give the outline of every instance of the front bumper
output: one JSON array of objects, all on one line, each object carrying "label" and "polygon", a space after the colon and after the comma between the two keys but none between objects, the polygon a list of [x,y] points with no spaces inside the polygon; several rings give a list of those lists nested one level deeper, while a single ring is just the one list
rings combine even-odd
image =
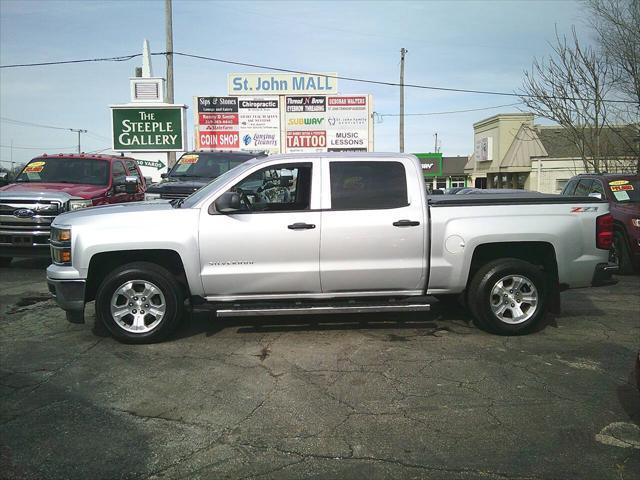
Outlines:
[{"label": "front bumper", "polygon": [[57,303],[60,307],[67,312],[67,319],[75,323],[84,323],[85,293],[86,282],[83,280],[62,280],[47,278],[47,282],[50,293],[54,296]]},{"label": "front bumper", "polygon": [[596,265],[593,276],[591,285],[595,287],[600,286],[612,285],[617,283],[617,280],[612,279],[611,275],[619,271],[619,266],[614,264],[606,263],[600,263]]}]

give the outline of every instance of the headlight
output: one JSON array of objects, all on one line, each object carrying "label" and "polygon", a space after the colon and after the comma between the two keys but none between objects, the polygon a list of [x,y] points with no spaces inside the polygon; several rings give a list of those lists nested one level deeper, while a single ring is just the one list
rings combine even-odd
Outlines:
[{"label": "headlight", "polygon": [[54,263],[58,265],[71,265],[71,228],[64,228],[52,227],[50,240],[51,256]]},{"label": "headlight", "polygon": [[145,193],[145,201],[147,201],[159,199],[161,198],[161,195],[157,193]]},{"label": "headlight", "polygon": [[92,206],[92,201],[90,200],[74,199],[68,201],[68,211],[72,211]]},{"label": "headlight", "polygon": [[632,218],[631,221],[632,225],[638,228],[640,228],[640,218]]}]

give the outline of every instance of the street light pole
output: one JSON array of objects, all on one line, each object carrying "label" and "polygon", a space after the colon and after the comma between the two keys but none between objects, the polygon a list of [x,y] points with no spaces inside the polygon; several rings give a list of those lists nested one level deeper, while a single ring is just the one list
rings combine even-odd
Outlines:
[{"label": "street light pole", "polygon": [[404,152],[404,69],[405,55],[409,52],[405,48],[401,48],[400,81],[400,108],[399,131],[399,149],[401,153]]},{"label": "street light pole", "polygon": [[87,130],[85,129],[69,129],[70,131],[75,132],[78,134],[78,154],[82,153],[81,152],[81,133],[87,133]]}]

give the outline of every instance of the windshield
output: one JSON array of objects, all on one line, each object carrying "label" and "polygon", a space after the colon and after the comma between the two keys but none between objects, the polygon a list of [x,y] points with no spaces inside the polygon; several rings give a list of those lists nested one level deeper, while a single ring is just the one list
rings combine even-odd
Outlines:
[{"label": "windshield", "polygon": [[613,180],[609,181],[608,186],[612,193],[614,200],[618,203],[640,203],[640,179],[622,179],[620,180]]},{"label": "windshield", "polygon": [[109,163],[104,160],[56,157],[54,158],[42,158],[34,159],[26,165],[16,179],[15,182],[54,183],[65,183],[99,185],[108,185],[109,181]]},{"label": "windshield", "polygon": [[200,152],[196,153],[183,154],[169,174],[170,177],[186,177],[215,178],[224,173],[254,157],[255,155],[249,154],[245,155],[239,154],[227,154],[220,152]]},{"label": "windshield", "polygon": [[226,172],[210,182],[202,188],[198,190],[184,200],[180,205],[186,208],[190,208],[209,196],[232,179],[241,176],[246,171],[251,169],[255,164],[261,160],[260,158],[253,158],[252,160],[242,163],[230,170],[226,171]]}]

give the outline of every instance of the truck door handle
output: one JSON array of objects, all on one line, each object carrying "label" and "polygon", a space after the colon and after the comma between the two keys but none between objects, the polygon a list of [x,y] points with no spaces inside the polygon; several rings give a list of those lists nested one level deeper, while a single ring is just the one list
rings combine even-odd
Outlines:
[{"label": "truck door handle", "polygon": [[294,230],[298,230],[315,229],[316,225],[315,224],[299,223],[293,223],[295,224],[288,225],[288,229]]},{"label": "truck door handle", "polygon": [[404,219],[394,222],[393,221],[393,226],[400,227],[404,227],[417,226],[421,225],[419,221],[413,221]]}]

